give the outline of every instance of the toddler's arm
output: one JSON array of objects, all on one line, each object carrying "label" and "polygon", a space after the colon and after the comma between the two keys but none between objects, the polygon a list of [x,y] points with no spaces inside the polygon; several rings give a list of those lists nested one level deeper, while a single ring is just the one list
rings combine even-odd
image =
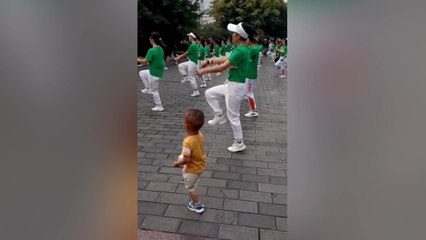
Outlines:
[{"label": "toddler's arm", "polygon": [[180,167],[185,164],[190,162],[190,158],[191,157],[187,156],[180,155],[177,161],[176,160],[173,164],[174,167]]}]

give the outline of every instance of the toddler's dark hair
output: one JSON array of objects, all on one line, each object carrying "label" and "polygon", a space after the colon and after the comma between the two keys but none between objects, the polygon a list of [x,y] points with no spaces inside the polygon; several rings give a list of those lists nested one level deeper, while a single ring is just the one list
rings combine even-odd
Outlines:
[{"label": "toddler's dark hair", "polygon": [[191,108],[186,111],[187,115],[187,122],[189,123],[192,130],[197,131],[203,126],[204,122],[204,115],[202,111],[198,109],[195,109]]}]

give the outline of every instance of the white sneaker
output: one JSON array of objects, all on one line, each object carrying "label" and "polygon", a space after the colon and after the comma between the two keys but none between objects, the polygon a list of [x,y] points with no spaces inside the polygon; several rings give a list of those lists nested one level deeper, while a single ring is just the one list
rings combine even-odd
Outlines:
[{"label": "white sneaker", "polygon": [[141,91],[141,92],[147,94],[145,93],[150,93],[150,89],[146,88],[142,90]]},{"label": "white sneaker", "polygon": [[205,80],[207,81],[211,81],[211,78],[210,77]]},{"label": "white sneaker", "polygon": [[222,117],[215,116],[213,119],[208,121],[209,126],[210,125],[214,125],[218,124],[220,125],[225,124],[227,120],[226,119],[222,114]]},{"label": "white sneaker", "polygon": [[246,146],[243,142],[239,143],[238,144],[235,140],[233,144],[233,145],[229,147],[228,146],[228,151],[232,152],[236,152],[243,151],[246,147]]},{"label": "white sneaker", "polygon": [[205,208],[203,204],[199,203],[200,204],[194,204],[193,201],[191,201],[187,204],[187,208],[191,211],[193,211],[200,214],[204,212]]},{"label": "white sneaker", "polygon": [[181,82],[182,83],[186,83],[191,82],[189,80],[184,78]]},{"label": "white sneaker", "polygon": [[154,106],[156,107],[152,108],[152,111],[164,111],[164,108],[161,106]]},{"label": "white sneaker", "polygon": [[245,117],[257,117],[259,114],[255,111],[250,110],[248,113],[244,114]]},{"label": "white sneaker", "polygon": [[217,75],[215,76],[220,76],[222,74],[219,72],[215,74]]},{"label": "white sneaker", "polygon": [[208,86],[205,84],[201,84],[200,87],[205,88]]},{"label": "white sneaker", "polygon": [[199,96],[200,94],[198,90],[194,91],[193,92],[191,95],[193,97]]},{"label": "white sneaker", "polygon": [[285,78],[287,76],[285,75],[281,75],[280,78]]}]

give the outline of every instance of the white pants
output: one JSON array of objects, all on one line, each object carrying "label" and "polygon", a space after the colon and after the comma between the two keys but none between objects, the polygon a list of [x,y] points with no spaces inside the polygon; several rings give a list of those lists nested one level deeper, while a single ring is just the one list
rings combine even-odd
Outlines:
[{"label": "white pants", "polygon": [[255,84],[255,79],[246,79],[246,87],[247,91],[246,95],[248,98],[249,106],[252,111],[256,110],[256,106],[255,101],[253,89]]},{"label": "white pants", "polygon": [[[205,60],[198,60],[198,69],[201,69],[201,65],[207,61]],[[201,80],[202,80],[202,84],[206,84],[205,77],[206,76],[202,75]]]},{"label": "white pants", "polygon": [[[206,78],[211,79],[211,75],[212,74],[208,73],[207,74],[208,77]],[[205,62],[208,62],[210,58],[205,58]],[[200,70],[200,67],[199,68]]]},{"label": "white pants", "polygon": [[276,63],[275,64],[276,67],[281,67],[281,65],[283,61],[284,57],[280,57]]},{"label": "white pants", "polygon": [[213,110],[216,115],[223,115],[225,109],[220,106],[221,101],[225,100],[225,104],[226,112],[227,116],[232,128],[235,140],[242,140],[243,138],[242,129],[240,119],[240,112],[241,104],[246,94],[247,89],[245,83],[230,82],[210,88],[205,92],[206,99],[208,103]]},{"label": "white pants", "polygon": [[263,52],[259,52],[259,63],[258,61],[257,65],[260,65],[260,61],[263,59],[261,59],[263,54],[261,53]]},{"label": "white pants", "polygon": [[160,78],[158,77],[153,76],[149,74],[149,70],[143,70],[139,72],[139,75],[146,89],[149,89],[151,93],[153,96],[154,102],[156,105],[157,106],[162,106],[160,96],[158,91],[159,81]]},{"label": "white pants", "polygon": [[280,67],[281,70],[286,68],[287,60],[285,57],[280,57],[279,59],[275,64],[276,67]]},{"label": "white pants", "polygon": [[270,58],[274,61],[277,56],[277,53],[273,52],[268,52],[268,54],[269,58]]},{"label": "white pants", "polygon": [[187,62],[181,63],[178,66],[179,71],[184,78],[189,80],[192,88],[193,88],[194,91],[198,89],[196,81],[196,73],[198,69],[198,65],[195,63],[189,60]]}]

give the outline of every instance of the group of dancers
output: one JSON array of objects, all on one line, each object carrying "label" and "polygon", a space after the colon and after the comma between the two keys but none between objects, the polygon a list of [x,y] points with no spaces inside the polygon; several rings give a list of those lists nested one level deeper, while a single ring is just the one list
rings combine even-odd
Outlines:
[{"label": "group of dancers", "polygon": [[270,60],[271,58],[271,62],[275,62],[275,66],[281,70],[281,73],[280,78],[285,78],[286,76],[287,64],[287,55],[288,51],[287,44],[287,39],[278,39],[274,41],[270,40],[269,42],[267,55]]},{"label": "group of dancers", "polygon": [[[174,58],[179,71],[183,78],[181,82],[190,84],[192,91],[190,96],[195,97],[200,95],[196,79],[200,80],[200,87],[207,88],[207,81],[211,80],[211,73],[219,74],[228,69],[228,76],[225,83],[206,89],[205,94],[207,102],[214,112],[214,118],[208,121],[209,125],[225,124],[229,120],[234,136],[234,143],[227,149],[231,152],[237,152],[245,149],[240,118],[241,104],[247,97],[250,109],[244,116],[249,117],[256,117],[260,114],[257,112],[253,90],[260,65],[260,59],[263,53],[263,46],[260,42],[258,33],[253,27],[245,23],[234,24],[230,23],[227,28],[232,34],[232,39],[211,41],[207,39],[202,39],[193,33],[187,34],[190,45],[184,53]],[[152,47],[148,51],[145,58],[137,58],[139,64],[149,65],[149,69],[140,71],[139,75],[145,87],[141,92],[147,94],[152,94],[155,104],[153,111],[164,111],[158,91],[159,79],[163,77],[165,66],[163,49],[165,45],[159,33],[154,31],[149,38]],[[286,55],[287,47],[283,55],[280,50],[272,52],[283,57],[282,63]],[[187,58],[186,62],[178,63],[182,58]],[[273,57],[269,47],[268,56]],[[221,102],[225,103],[223,108]]]}]

